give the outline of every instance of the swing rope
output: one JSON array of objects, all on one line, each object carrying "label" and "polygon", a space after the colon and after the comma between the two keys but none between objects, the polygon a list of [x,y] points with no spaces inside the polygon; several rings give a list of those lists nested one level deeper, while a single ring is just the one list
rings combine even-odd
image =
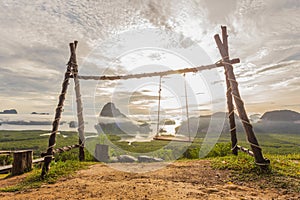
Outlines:
[{"label": "swing rope", "polygon": [[[162,82],[162,76],[160,76],[159,81],[159,88],[158,93],[159,93],[158,97],[158,101],[157,122],[157,126],[156,137],[160,136],[160,114],[161,100]],[[184,72],[183,77],[184,75],[184,81],[185,99],[186,108],[187,126],[189,139],[189,143],[191,140],[190,128],[189,115],[188,98],[187,92],[187,88],[186,77],[185,79],[186,75]]]},{"label": "swing rope", "polygon": [[189,115],[188,101],[187,90],[186,75],[185,73],[183,74],[184,78],[184,83],[185,97],[186,109],[187,125],[189,139],[189,143],[191,140],[190,130]]},{"label": "swing rope", "polygon": [[159,136],[159,131],[160,117],[160,109],[161,95],[161,90],[162,80],[162,76],[160,76],[159,81],[159,88],[158,93],[159,91],[158,103],[158,107],[157,122],[157,128],[156,137]]}]

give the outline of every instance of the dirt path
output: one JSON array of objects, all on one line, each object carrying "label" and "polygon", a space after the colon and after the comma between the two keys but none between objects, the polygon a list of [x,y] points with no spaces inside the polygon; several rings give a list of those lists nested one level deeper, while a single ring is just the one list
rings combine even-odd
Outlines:
[{"label": "dirt path", "polygon": [[[89,169],[79,171],[74,177],[60,180],[55,184],[49,185],[45,185],[38,189],[33,189],[25,191],[12,193],[0,193],[0,199],[40,200],[61,199],[142,199],[167,199],[171,200],[176,199],[246,199],[300,199],[300,194],[285,194],[281,191],[271,189],[263,190],[255,187],[255,185],[241,186],[234,184],[230,182],[230,171],[220,171],[211,169],[209,161],[202,160],[200,161],[193,161],[175,162],[162,169],[152,172],[138,174],[122,172],[102,164],[90,166]],[[155,167],[156,163],[144,164],[123,164],[117,163],[113,165],[121,165],[133,170],[140,167],[147,168]],[[21,180],[23,176],[0,180],[1,187],[13,184],[17,181]]]}]

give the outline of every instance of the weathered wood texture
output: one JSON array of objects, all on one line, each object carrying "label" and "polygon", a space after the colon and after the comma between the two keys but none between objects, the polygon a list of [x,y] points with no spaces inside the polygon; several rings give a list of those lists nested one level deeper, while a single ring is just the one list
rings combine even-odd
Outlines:
[{"label": "weathered wood texture", "polygon": [[[225,70],[226,85],[227,89],[226,95],[227,99],[227,104],[229,121],[231,138],[231,142],[232,148],[231,147],[232,152],[234,155],[238,155],[237,142],[236,127],[235,118],[234,107],[232,99],[232,91],[229,80],[228,73],[227,74]],[[226,27],[222,26],[222,33],[223,45],[226,51],[225,52],[229,59],[228,41],[228,37],[226,29]]]},{"label": "weathered wood texture", "polygon": [[25,150],[27,151],[22,151],[14,152],[13,157],[12,171],[12,175],[17,175],[22,174],[24,173],[32,170],[32,164],[33,152],[30,150]]},{"label": "weathered wood texture", "polygon": [[109,158],[109,146],[107,145],[100,144],[96,144],[95,151],[95,159],[98,161],[103,162],[107,162]]},{"label": "weathered wood texture", "polygon": [[41,176],[43,179],[48,172],[53,155],[53,147],[55,146],[56,142],[56,134],[58,130],[60,120],[63,109],[65,99],[65,95],[66,95],[69,83],[69,79],[71,74],[71,69],[72,65],[71,65],[74,55],[74,43],[70,43],[70,49],[71,53],[69,61],[67,65],[67,69],[65,73],[64,80],[62,84],[62,89],[59,97],[59,101],[57,106],[54,120],[52,124],[52,131],[49,138],[49,142],[47,152],[47,154],[44,159],[44,164],[42,170]]},{"label": "weathered wood texture", "polygon": [[[8,173],[10,170],[11,172],[11,170],[13,166],[11,165],[6,165],[4,166],[0,166],[0,173]],[[37,158],[39,159],[34,159],[32,162],[33,164],[38,163],[40,163],[44,161],[44,158]]]},{"label": "weathered wood texture", "polygon": [[[253,128],[249,120],[242,100],[239,91],[238,86],[233,69],[233,67],[230,63],[229,57],[226,48],[222,42],[218,34],[214,37],[223,61],[225,70],[229,80],[231,89],[232,89],[232,95],[240,118],[243,124],[244,129],[246,133],[248,142],[249,142],[252,150],[253,151],[256,163],[261,166],[266,166],[270,163],[269,160],[265,159],[262,154],[261,148],[259,146],[258,142],[254,133]],[[224,28],[224,33],[222,33],[227,35],[227,33],[226,28]]]},{"label": "weathered wood texture", "polygon": [[85,157],[84,152],[84,142],[85,138],[84,131],[84,125],[83,110],[81,98],[80,85],[78,77],[78,68],[76,54],[76,50],[78,42],[76,41],[73,43],[76,44],[72,47],[75,48],[72,50],[74,53],[72,64],[73,75],[75,87],[76,100],[77,110],[78,125],[79,141],[79,159],[80,161],[84,161]]}]

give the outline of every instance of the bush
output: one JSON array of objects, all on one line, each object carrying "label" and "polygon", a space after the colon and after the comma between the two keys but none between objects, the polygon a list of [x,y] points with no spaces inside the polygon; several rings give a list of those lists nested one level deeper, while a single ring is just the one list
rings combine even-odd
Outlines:
[{"label": "bush", "polygon": [[199,158],[199,154],[200,148],[188,148],[183,154],[183,158],[192,159],[197,159]]},{"label": "bush", "polygon": [[217,143],[214,147],[208,154],[206,157],[223,157],[231,154],[231,144],[229,143]]},{"label": "bush", "polygon": [[12,156],[8,155],[0,155],[0,166],[8,165],[12,164],[12,160],[13,160]]}]

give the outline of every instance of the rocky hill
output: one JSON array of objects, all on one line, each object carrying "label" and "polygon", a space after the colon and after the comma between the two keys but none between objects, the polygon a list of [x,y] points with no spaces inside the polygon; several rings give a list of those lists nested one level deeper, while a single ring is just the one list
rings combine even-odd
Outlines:
[{"label": "rocky hill", "polygon": [[141,123],[130,119],[117,108],[114,103],[110,102],[106,104],[105,104],[102,109],[99,115],[99,122],[95,127],[98,132],[99,133],[120,134],[125,134],[133,136],[135,136],[137,133],[148,134],[151,132],[150,125],[146,123]]},{"label": "rocky hill", "polygon": [[100,113],[99,116],[104,117],[122,117],[126,118],[126,116],[122,113],[121,113],[119,109],[117,109],[114,103],[110,102],[106,104],[105,104]]},{"label": "rocky hill", "polygon": [[289,122],[299,121],[300,119],[300,113],[294,111],[288,110],[277,110],[275,111],[271,111],[267,112],[262,115],[261,120],[276,121],[291,121]]},{"label": "rocky hill", "polygon": [[17,114],[17,110],[15,109],[11,109],[7,110],[3,110],[1,113],[0,111],[0,114]]},{"label": "rocky hill", "polygon": [[[286,110],[281,110],[277,111],[270,111],[263,114],[260,120],[251,120],[253,126],[256,133],[282,133],[300,134],[300,114],[294,111]],[[195,132],[199,135],[202,135],[207,132],[210,126],[210,132],[217,132],[222,130],[222,133],[229,133],[230,129],[229,125],[228,114],[223,112],[219,112],[211,115],[202,116],[198,117],[194,117],[190,118],[190,128],[191,132]],[[187,123],[185,120],[181,125],[181,126],[177,128],[177,134],[183,134],[183,135],[187,134]],[[240,120],[237,115],[235,115],[237,130],[237,132],[243,132],[243,126]],[[213,125],[210,124],[213,119]]]}]

